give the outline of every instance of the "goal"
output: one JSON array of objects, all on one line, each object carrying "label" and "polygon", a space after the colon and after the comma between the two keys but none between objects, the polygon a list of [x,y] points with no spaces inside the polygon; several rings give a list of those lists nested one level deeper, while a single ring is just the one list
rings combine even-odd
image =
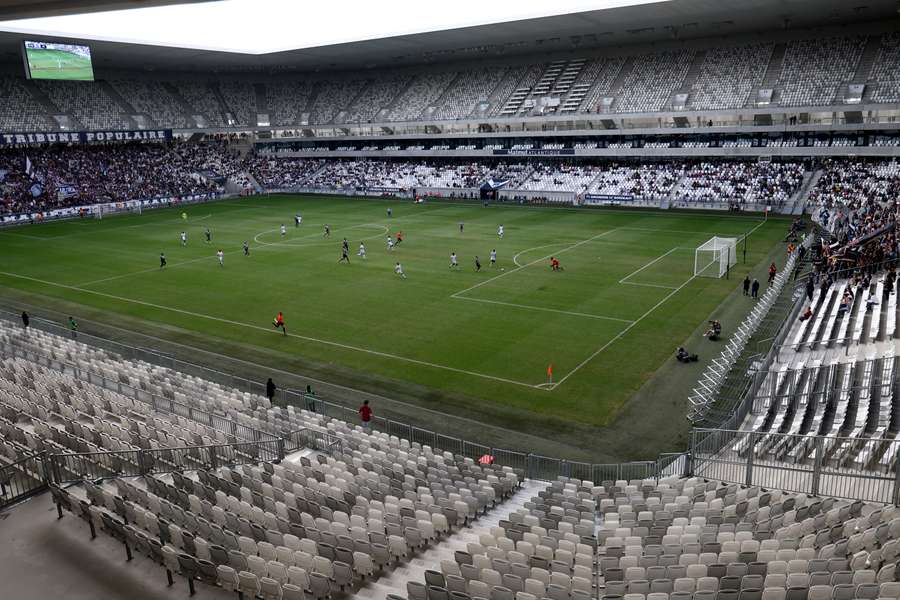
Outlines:
[{"label": "goal", "polygon": [[694,277],[709,277],[720,278],[726,275],[731,267],[737,263],[736,252],[737,238],[714,237],[695,249]]},{"label": "goal", "polygon": [[131,214],[142,215],[142,203],[138,201],[98,204],[91,207],[91,214],[94,218],[99,219],[118,214]]}]

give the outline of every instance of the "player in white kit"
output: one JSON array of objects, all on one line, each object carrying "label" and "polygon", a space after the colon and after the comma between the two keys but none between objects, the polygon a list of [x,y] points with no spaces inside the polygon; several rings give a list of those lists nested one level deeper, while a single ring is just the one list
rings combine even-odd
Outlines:
[{"label": "player in white kit", "polygon": [[366,250],[365,246],[363,242],[360,242],[358,254],[361,258],[366,259]]},{"label": "player in white kit", "polygon": [[180,234],[181,245],[186,247],[187,241],[187,236],[186,232],[182,231]]},{"label": "player in white kit", "polygon": [[457,256],[455,252],[452,252],[450,256],[450,267],[451,269],[456,268],[458,268],[458,263]]},{"label": "player in white kit", "polygon": [[220,250],[222,249],[218,250],[216,254],[220,267],[224,267],[224,254],[222,250]]},{"label": "player in white kit", "polygon": [[498,228],[498,235],[500,239],[502,239],[504,235],[504,227],[501,223]]}]

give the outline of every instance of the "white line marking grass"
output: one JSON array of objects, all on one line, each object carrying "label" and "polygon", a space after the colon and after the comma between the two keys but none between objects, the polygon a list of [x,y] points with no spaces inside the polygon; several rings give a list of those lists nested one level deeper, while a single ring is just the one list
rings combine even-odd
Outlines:
[{"label": "white line marking grass", "polygon": [[[641,267],[619,280],[620,284],[628,282],[627,280],[653,265],[671,254],[679,249],[679,247],[674,247],[665,253],[647,263]],[[603,257],[597,257],[601,259]]]},{"label": "white line marking grass", "polygon": [[673,290],[637,319],[630,324],[614,337],[603,345],[558,381],[552,384],[551,390],[555,389],[562,384],[575,373],[594,359],[598,355],[624,336],[624,335],[668,300],[696,278],[692,275],[689,279]]},{"label": "white line marking grass", "polygon": [[[271,327],[265,327],[172,307],[83,288],[40,279],[18,274],[0,271],[0,275],[31,281],[55,287],[72,290],[120,301],[185,315],[193,317],[266,332],[276,335],[284,335]],[[529,388],[536,389],[537,385],[469,370],[462,369],[365,348],[313,337],[289,333],[286,337],[291,337],[328,346],[359,352],[433,368]]]},{"label": "white line marking grass", "polygon": [[631,323],[631,320],[578,312],[555,309],[530,305],[526,305],[486,299],[456,296],[456,299],[511,307],[539,311],[548,312],[573,316],[627,323]]}]

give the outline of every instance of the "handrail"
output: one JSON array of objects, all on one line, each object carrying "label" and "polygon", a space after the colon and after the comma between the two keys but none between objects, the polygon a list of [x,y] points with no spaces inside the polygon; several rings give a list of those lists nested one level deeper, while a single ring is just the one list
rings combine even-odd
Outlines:
[{"label": "handrail", "polygon": [[47,489],[48,480],[45,463],[46,451],[40,451],[23,456],[10,463],[0,465],[0,509],[37,493],[41,493]]},{"label": "handrail", "polygon": [[[383,417],[374,416],[371,423],[376,430],[414,442],[425,444],[477,460],[486,455],[493,456],[498,464],[504,464],[520,470],[529,478],[551,480],[561,476],[576,476],[597,482],[627,474],[638,475],[630,479],[657,478],[663,475],[656,470],[657,461],[640,461],[610,464],[595,464],[537,455],[529,452],[493,447],[440,433]],[[356,416],[356,411],[342,404],[329,401],[314,395],[282,389],[276,399],[275,404],[281,403],[320,414],[327,419],[337,418],[350,423]],[[177,360],[192,370],[211,374],[210,380],[214,381],[223,377],[229,379],[239,387],[241,383],[249,390],[257,389],[262,394],[266,385],[189,362]],[[95,346],[102,348],[112,345],[123,350],[122,354],[134,356],[136,348],[122,343],[79,332],[78,341],[96,340]],[[32,325],[40,325],[57,334],[65,336],[69,334],[68,329],[47,319],[32,318]],[[326,442],[320,450],[328,452],[343,452],[343,441],[337,438]],[[0,319],[12,321],[3,314],[16,318],[19,314],[0,308]],[[162,353],[145,350],[139,355],[156,358]],[[291,448],[291,439],[279,438],[283,448]],[[169,367],[160,361],[161,366]]]}]

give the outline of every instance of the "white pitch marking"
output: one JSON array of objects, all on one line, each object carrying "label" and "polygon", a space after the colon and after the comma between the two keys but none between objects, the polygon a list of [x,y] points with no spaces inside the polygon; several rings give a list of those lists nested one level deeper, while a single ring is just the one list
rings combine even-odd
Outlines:
[{"label": "white pitch marking", "polygon": [[586,317],[601,320],[606,320],[627,323],[632,323],[631,320],[605,316],[556,309],[536,306],[519,304],[485,299],[469,297],[457,297],[456,299],[472,301],[512,307],[532,310],[556,313],[580,317]]},{"label": "white pitch marking", "polygon": [[513,256],[513,261],[516,266],[521,267],[527,266],[519,263],[518,258],[523,254],[528,253],[532,251],[550,247],[562,246],[565,243],[557,243],[553,244],[548,244],[540,246],[529,248],[519,252]]},{"label": "white pitch marking", "polygon": [[554,389],[566,381],[572,375],[579,370],[616,341],[620,339],[629,331],[641,321],[648,316],[669,299],[694,280],[696,276],[692,276],[677,288],[673,290],[647,311],[636,320],[623,329],[620,333],[607,342],[578,365],[557,382],[554,383],[550,389]]},{"label": "white pitch marking", "polygon": [[[157,309],[228,324],[271,333],[277,335],[284,335],[268,327],[264,327],[199,313],[120,296],[17,274],[0,271],[0,275],[37,282],[42,284],[76,291],[108,298],[124,302],[146,306]],[[537,385],[500,377],[438,364],[388,353],[317,338],[289,333],[287,336],[320,344],[392,359],[419,365],[458,373],[534,389]]]},{"label": "white pitch marking", "polygon": [[528,263],[519,266],[509,271],[504,272],[451,295],[451,298],[458,298],[462,295],[472,290],[492,282],[492,281],[511,274],[534,264],[547,260],[552,256],[565,253],[578,247],[586,243],[618,231],[621,228],[615,228],[586,239],[582,240],[571,245],[553,254],[542,257]]},{"label": "white pitch marking", "polygon": [[[619,284],[625,283],[629,279],[635,275],[636,275],[679,249],[678,247],[674,247],[665,253],[649,262],[643,266],[619,280]],[[601,259],[604,257],[599,257],[597,258]]]}]

